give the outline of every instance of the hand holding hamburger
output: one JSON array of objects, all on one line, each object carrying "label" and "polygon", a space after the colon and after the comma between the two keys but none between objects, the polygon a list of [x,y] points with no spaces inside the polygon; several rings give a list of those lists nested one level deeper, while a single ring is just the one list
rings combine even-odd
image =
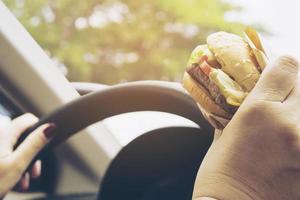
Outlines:
[{"label": "hand holding hamburger", "polygon": [[245,31],[245,39],[236,35],[224,32],[220,32],[214,33],[208,36],[206,45],[199,45],[192,53],[185,73],[183,79],[183,87],[187,90],[197,103],[200,109],[204,115],[213,126],[218,129],[224,128],[252,89],[255,85],[268,62],[264,49],[258,34],[254,29],[248,28]]}]

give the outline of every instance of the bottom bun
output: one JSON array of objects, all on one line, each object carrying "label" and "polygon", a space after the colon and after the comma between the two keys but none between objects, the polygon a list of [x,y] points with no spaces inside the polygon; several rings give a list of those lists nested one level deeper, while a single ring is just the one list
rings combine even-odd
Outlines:
[{"label": "bottom bun", "polygon": [[218,116],[222,118],[230,119],[232,116],[231,114],[227,112],[215,102],[212,99],[206,88],[199,84],[195,81],[193,79],[189,74],[185,72],[182,83],[184,88],[189,92],[192,97],[199,105],[201,107],[207,112]]}]

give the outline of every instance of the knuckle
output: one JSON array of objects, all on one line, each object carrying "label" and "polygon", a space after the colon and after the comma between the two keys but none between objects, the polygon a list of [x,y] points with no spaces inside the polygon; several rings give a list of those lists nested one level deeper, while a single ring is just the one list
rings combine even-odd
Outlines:
[{"label": "knuckle", "polygon": [[283,55],[285,56],[281,56],[277,61],[277,65],[278,63],[281,67],[282,65],[282,69],[287,71],[292,72],[298,71],[299,67],[299,64],[297,60],[293,57],[288,55]]},{"label": "knuckle", "polygon": [[42,133],[41,135],[39,131],[37,134],[36,132],[35,140],[32,144],[32,148],[36,150],[40,149],[45,143],[46,145],[46,141],[47,142],[45,137]]},{"label": "knuckle", "polygon": [[299,141],[299,137],[294,129],[289,128],[284,131],[282,131],[280,135],[280,139],[282,142],[285,148],[289,150],[292,154],[293,155],[295,155],[293,152],[297,152],[296,156],[299,156],[300,150]]},{"label": "knuckle", "polygon": [[264,102],[266,101],[261,100],[258,100],[251,102],[251,104],[249,104],[243,107],[243,112],[245,115],[249,115],[251,116],[256,115],[260,115],[264,113],[269,110],[268,107],[268,103]]},{"label": "knuckle", "polygon": [[[281,86],[274,86],[274,88],[273,87],[267,88],[264,90],[264,94],[265,98],[269,100],[273,100],[275,101],[279,99],[283,99],[281,98],[286,96],[286,93],[280,89],[274,89],[276,88],[280,88]],[[277,84],[279,85],[279,83]]]},{"label": "knuckle", "polygon": [[273,124],[272,117],[270,116],[275,116],[277,115],[278,107],[276,107],[275,103],[262,100],[257,100],[253,102],[252,102],[249,104],[245,105],[242,109],[238,111],[239,113],[239,117],[241,120],[250,123],[247,125],[251,125],[256,126],[257,124],[261,124],[262,122],[268,124]]},{"label": "knuckle", "polygon": [[279,139],[286,145],[284,146],[290,147],[294,146],[295,142],[296,140],[297,142],[299,135],[298,137],[299,127],[298,122],[288,115],[284,113],[278,113],[274,118],[273,134],[276,134]]},{"label": "knuckle", "polygon": [[34,143],[32,143],[32,144],[30,148],[31,148],[31,152],[37,152],[40,148],[41,150],[42,145],[43,147],[42,143],[43,144],[41,139],[37,139],[37,141],[36,139]]},{"label": "knuckle", "polygon": [[295,125],[296,124],[284,123],[285,124],[281,124],[280,130],[281,128],[280,134],[281,138],[286,142],[289,144],[291,144],[295,141],[297,140],[297,129]]}]

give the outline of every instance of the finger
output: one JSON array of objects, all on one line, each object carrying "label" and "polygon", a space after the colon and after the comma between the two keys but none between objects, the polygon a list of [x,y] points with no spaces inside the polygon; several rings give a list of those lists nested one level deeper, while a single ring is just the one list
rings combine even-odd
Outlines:
[{"label": "finger", "polygon": [[26,138],[17,148],[13,153],[12,156],[13,161],[19,170],[19,172],[25,171],[28,166],[32,161],[40,150],[45,146],[50,138],[53,134],[53,132],[56,126],[52,123],[48,123],[50,124],[45,124],[39,127]]},{"label": "finger", "polygon": [[267,67],[262,74],[260,79],[253,90],[249,96],[250,99],[255,99],[280,102],[284,101],[289,94],[295,86],[299,70],[299,65],[297,61],[293,58],[289,56],[282,56],[270,66]]},{"label": "finger", "polygon": [[10,117],[5,116],[0,114],[0,134],[6,130],[7,130],[8,126],[10,126],[11,121]]},{"label": "finger", "polygon": [[38,178],[41,174],[41,168],[42,164],[41,160],[37,160],[34,164],[30,170],[30,174],[31,178],[35,178],[34,179]]},{"label": "finger", "polygon": [[32,126],[36,123],[38,122],[38,118],[32,114],[31,113],[27,113],[18,117],[13,120],[12,119],[11,127],[12,141],[11,141],[14,146],[18,139],[24,131]]},{"label": "finger", "polygon": [[20,187],[21,192],[22,191],[25,191],[29,189],[30,181],[30,177],[28,172],[26,172],[21,179],[19,183]]}]

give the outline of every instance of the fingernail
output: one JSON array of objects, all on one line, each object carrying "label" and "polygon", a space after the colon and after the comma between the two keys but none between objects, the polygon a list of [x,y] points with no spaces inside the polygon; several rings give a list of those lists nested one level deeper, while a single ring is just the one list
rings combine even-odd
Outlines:
[{"label": "fingernail", "polygon": [[27,171],[21,179],[20,183],[20,187],[21,191],[25,192],[26,191],[29,189],[30,183],[30,176],[28,172]]},{"label": "fingernail", "polygon": [[53,123],[49,123],[49,126],[44,130],[44,134],[48,140],[49,139],[53,136],[54,131],[56,127],[57,126]]}]

